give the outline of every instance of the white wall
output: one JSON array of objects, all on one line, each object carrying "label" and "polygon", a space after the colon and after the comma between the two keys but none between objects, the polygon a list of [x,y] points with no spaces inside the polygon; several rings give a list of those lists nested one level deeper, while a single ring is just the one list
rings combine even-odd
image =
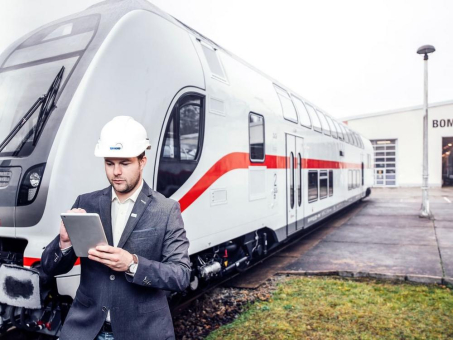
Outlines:
[{"label": "white wall", "polygon": [[[397,139],[397,186],[421,186],[422,182],[423,150],[423,109],[418,108],[416,109],[407,109],[403,111],[384,114],[378,114],[356,118],[351,118],[347,121],[349,126],[371,140],[380,139]],[[453,102],[446,104],[439,105],[433,104],[429,111],[429,128],[428,132],[429,136],[429,185],[439,187],[442,183],[441,170],[442,172],[442,137],[453,137]],[[445,119],[445,127],[433,128],[433,121]],[[447,122],[448,118],[452,124],[448,126]]]}]

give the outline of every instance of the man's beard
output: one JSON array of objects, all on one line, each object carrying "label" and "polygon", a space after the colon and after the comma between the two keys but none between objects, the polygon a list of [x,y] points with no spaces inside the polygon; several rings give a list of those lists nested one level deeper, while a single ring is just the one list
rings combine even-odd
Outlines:
[{"label": "man's beard", "polygon": [[129,184],[125,179],[124,181],[125,187],[126,188],[121,190],[116,188],[113,182],[113,180],[109,180],[111,185],[115,188],[116,191],[122,194],[128,193],[135,189],[137,186],[139,182],[140,178],[140,176],[138,176],[135,181],[131,184]]}]

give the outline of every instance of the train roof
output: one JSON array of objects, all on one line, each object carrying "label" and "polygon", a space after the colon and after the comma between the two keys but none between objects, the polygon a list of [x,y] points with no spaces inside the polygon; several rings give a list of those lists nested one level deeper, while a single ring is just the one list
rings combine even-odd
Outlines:
[{"label": "train roof", "polygon": [[346,127],[350,130],[360,135],[362,135],[356,131],[355,131],[341,121],[333,117],[317,105],[314,104],[286,86],[274,78],[268,75],[249,63],[217,43],[166,12],[162,10],[158,7],[146,0],[105,0],[88,7],[86,11],[95,11],[101,14],[111,12],[112,10],[125,13],[133,10],[140,9],[150,11],[169,21],[170,21],[186,30],[195,36],[195,37],[217,49],[222,51],[243,64],[284,89],[300,98],[305,102],[308,103],[325,114],[338,123]]},{"label": "train roof", "polygon": [[[146,0],[104,0],[89,7],[85,10],[57,20],[43,26],[23,37],[11,45],[7,50],[11,50],[34,33],[44,27],[52,25],[56,23],[73,19],[83,15],[100,14],[103,22],[99,27],[98,33],[103,33],[102,36],[106,35],[121,17],[130,12],[136,10],[144,10],[149,11],[179,26],[187,31],[198,39],[225,53],[254,71],[303,100],[324,113],[334,120],[348,129],[361,136],[361,135],[339,120],[326,113],[326,111],[315,105],[287,87],[275,79],[271,77],[215,42],[182,22],[159,8],[153,4]],[[2,55],[9,55],[7,51]]]}]

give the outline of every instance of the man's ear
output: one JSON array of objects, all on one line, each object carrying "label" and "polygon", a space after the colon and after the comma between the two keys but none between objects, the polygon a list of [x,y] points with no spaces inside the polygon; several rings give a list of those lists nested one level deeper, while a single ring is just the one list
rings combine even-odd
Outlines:
[{"label": "man's ear", "polygon": [[140,170],[143,170],[147,162],[147,158],[145,155],[140,161]]}]

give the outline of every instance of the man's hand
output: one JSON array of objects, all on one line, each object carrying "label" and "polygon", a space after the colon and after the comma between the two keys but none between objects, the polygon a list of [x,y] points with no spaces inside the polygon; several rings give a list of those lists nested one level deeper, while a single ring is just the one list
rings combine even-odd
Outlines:
[{"label": "man's hand", "polygon": [[[72,244],[69,238],[68,234],[64,225],[63,221],[61,221],[60,228],[60,248],[63,249],[71,246]],[[66,211],[69,213],[85,213],[87,212],[83,209],[74,208],[74,209]]]},{"label": "man's hand", "polygon": [[108,267],[115,271],[124,272],[126,271],[131,263],[134,259],[132,254],[125,250],[121,248],[114,247],[107,245],[101,245],[91,249],[88,252],[88,258],[95,261],[102,263]]}]

